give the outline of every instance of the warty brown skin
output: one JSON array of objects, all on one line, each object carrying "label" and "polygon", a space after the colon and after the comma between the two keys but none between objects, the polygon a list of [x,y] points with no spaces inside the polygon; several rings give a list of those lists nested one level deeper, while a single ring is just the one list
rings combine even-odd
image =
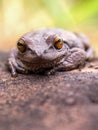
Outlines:
[{"label": "warty brown skin", "polygon": [[[45,28],[47,29],[42,29],[34,31],[29,32],[22,36],[19,40],[23,40],[26,44],[26,48],[25,52],[22,52],[17,48],[12,49],[10,55],[8,59],[8,67],[10,70],[13,77],[17,76],[17,72],[22,73],[31,73],[29,72],[36,73],[44,73],[49,75],[50,74],[54,73],[55,71],[62,70],[71,70],[83,65],[84,65],[86,60],[91,60],[94,56],[94,52],[90,45],[89,41],[85,35],[84,34],[80,34],[67,31],[67,30],[56,28],[49,28],[51,29]],[[58,37],[61,38],[64,43],[61,49],[59,49],[55,48],[53,41],[53,40]]]}]

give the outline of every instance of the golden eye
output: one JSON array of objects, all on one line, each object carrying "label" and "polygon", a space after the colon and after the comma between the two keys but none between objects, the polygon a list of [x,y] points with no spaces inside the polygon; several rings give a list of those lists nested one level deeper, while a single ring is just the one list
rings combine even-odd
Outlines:
[{"label": "golden eye", "polygon": [[63,46],[64,42],[61,38],[57,37],[53,40],[54,46],[56,49],[61,49]]},{"label": "golden eye", "polygon": [[17,44],[17,47],[20,52],[24,53],[25,52],[27,48],[26,44],[24,40],[20,39]]}]

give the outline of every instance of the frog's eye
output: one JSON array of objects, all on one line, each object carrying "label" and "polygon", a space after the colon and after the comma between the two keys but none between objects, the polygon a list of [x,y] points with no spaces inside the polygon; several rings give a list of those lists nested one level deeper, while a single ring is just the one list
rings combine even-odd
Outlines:
[{"label": "frog's eye", "polygon": [[17,47],[20,52],[24,53],[26,51],[27,47],[27,46],[24,40],[20,39],[17,44]]},{"label": "frog's eye", "polygon": [[64,42],[61,38],[57,37],[53,40],[54,46],[56,49],[61,49],[63,47],[64,43]]}]

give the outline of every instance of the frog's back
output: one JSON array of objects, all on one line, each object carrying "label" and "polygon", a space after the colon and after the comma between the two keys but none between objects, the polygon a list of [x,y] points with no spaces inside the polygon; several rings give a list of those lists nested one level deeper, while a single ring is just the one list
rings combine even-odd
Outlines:
[{"label": "frog's back", "polygon": [[70,48],[75,47],[84,48],[84,47],[81,41],[77,36],[75,33],[68,31],[64,29],[58,28],[44,28],[46,29],[35,30],[37,31],[32,31],[24,35],[26,37],[30,37],[32,39],[36,37],[37,39],[37,37],[41,39],[44,38],[46,40],[48,37],[53,35],[58,36],[60,37],[68,43]]}]

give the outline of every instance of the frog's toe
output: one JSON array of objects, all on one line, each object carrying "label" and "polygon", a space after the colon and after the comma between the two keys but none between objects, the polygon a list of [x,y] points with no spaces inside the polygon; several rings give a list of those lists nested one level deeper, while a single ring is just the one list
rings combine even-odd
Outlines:
[{"label": "frog's toe", "polygon": [[55,69],[50,70],[46,71],[43,73],[48,76],[50,75],[54,75],[55,73]]},{"label": "frog's toe", "polygon": [[13,77],[17,77],[18,76],[17,72],[12,72],[11,75]]},{"label": "frog's toe", "polygon": [[27,70],[23,68],[20,68],[20,66],[17,70],[17,72],[24,74],[28,74],[28,70]]}]

